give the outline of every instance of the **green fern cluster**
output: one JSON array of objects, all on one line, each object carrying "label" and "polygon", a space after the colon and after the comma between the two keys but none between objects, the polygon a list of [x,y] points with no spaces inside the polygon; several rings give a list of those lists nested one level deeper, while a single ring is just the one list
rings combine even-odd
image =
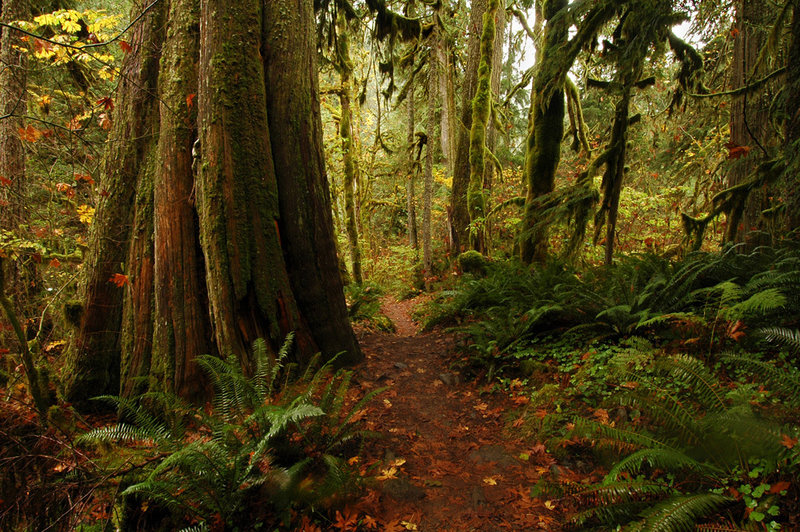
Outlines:
[{"label": "green fern cluster", "polygon": [[121,493],[125,497],[157,501],[177,516],[185,516],[204,525],[229,529],[262,521],[272,521],[279,517],[286,519],[288,510],[295,506],[320,503],[355,488],[358,478],[344,460],[358,451],[358,443],[365,434],[352,419],[380,390],[374,391],[349,408],[344,404],[352,374],[343,370],[333,373],[330,362],[315,370],[313,364],[294,379],[297,368],[286,361],[292,337],[288,337],[276,358],[271,356],[263,339],[254,343],[255,373],[247,377],[236,360],[203,355],[197,359],[215,387],[214,408],[210,413],[186,404],[180,398],[167,394],[150,394],[135,401],[118,398],[105,398],[115,402],[128,422],[91,431],[80,438],[82,442],[110,444],[143,443],[151,446],[156,454],[149,471]]},{"label": "green fern cluster", "polygon": [[[677,531],[695,529],[696,523],[719,522],[720,517],[739,526],[755,526],[765,530],[777,529],[780,516],[780,499],[787,492],[770,490],[770,485],[793,478],[799,473],[797,451],[784,445],[782,439],[797,435],[800,429],[796,422],[784,426],[759,414],[747,400],[731,393],[702,361],[686,355],[677,355],[657,361],[655,371],[642,378],[637,391],[626,391],[621,397],[624,404],[642,412],[650,431],[637,426],[621,427],[581,418],[575,420],[575,433],[588,438],[597,446],[606,446],[623,452],[624,456],[611,468],[603,482],[590,486],[563,486],[563,492],[586,509],[574,516],[573,524],[582,529],[624,524],[626,530]],[[769,380],[780,393],[793,394],[800,378],[800,371],[787,369],[781,370],[768,363],[759,363],[762,370],[768,370],[777,377]],[[724,357],[725,363],[752,366],[752,360],[732,355]]]},{"label": "green fern cluster", "polygon": [[556,333],[576,335],[587,340],[616,339],[637,335],[666,341],[690,339],[705,350],[721,350],[734,324],[741,321],[738,331],[778,324],[794,324],[800,317],[800,250],[793,248],[759,248],[747,254],[735,246],[720,253],[694,252],[677,263],[649,254],[622,257],[612,268],[596,267],[579,271],[556,261],[535,270],[514,262],[492,264],[485,277],[466,280],[459,290],[444,294],[427,325],[464,323],[457,328],[468,338],[468,347],[475,365],[501,367],[512,362],[515,354],[530,347],[536,340]]}]

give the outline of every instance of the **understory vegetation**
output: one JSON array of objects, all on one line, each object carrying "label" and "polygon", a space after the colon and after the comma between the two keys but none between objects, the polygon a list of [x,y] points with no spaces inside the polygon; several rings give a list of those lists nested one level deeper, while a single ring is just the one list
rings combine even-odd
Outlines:
[{"label": "understory vegetation", "polygon": [[795,528],[799,511],[796,479],[800,473],[800,406],[796,391],[799,385],[800,250],[789,242],[785,247],[756,249],[748,253],[733,246],[720,253],[695,252],[676,262],[653,255],[627,256],[612,268],[601,267],[578,270],[556,262],[535,271],[516,263],[489,264],[486,273],[466,279],[458,289],[443,293],[435,304],[428,324],[449,324],[462,337],[463,369],[525,398],[526,406],[515,426],[532,438],[546,443],[549,452],[573,472],[541,482],[533,489],[539,495],[560,499],[575,510],[569,520],[576,529],[602,529],[621,524],[632,530],[775,530]]}]

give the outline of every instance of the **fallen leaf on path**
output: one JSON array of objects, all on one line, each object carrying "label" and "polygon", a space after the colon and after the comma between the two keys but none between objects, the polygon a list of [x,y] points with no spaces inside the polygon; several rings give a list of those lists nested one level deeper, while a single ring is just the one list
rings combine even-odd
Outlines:
[{"label": "fallen leaf on path", "polygon": [[396,475],[398,470],[394,467],[390,467],[381,471],[381,475],[377,476],[377,480],[386,480],[390,479],[397,478]]},{"label": "fallen leaf on path", "polygon": [[497,481],[495,477],[487,477],[483,479],[483,482],[488,485],[493,485],[491,486],[497,485]]},{"label": "fallen leaf on path", "polygon": [[552,510],[555,509],[556,505],[552,501],[548,500],[546,501],[545,501],[544,505],[548,510]]}]

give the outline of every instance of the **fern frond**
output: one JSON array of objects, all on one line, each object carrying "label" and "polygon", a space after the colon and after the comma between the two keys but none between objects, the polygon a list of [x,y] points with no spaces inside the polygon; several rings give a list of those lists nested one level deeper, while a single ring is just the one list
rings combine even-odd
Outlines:
[{"label": "fern frond", "polygon": [[[792,403],[800,401],[797,394],[797,390],[800,389],[800,370],[787,365],[779,368],[773,363],[755,359],[751,357],[727,353],[721,356],[721,359],[738,367],[743,367],[748,369],[759,376],[762,381],[773,388],[773,391],[779,393]],[[797,335],[797,340],[800,341],[800,332],[796,331],[788,331]]]},{"label": "fern frond", "polygon": [[758,330],[758,332],[764,336],[767,341],[780,345],[786,346],[795,351],[800,351],[800,329],[790,329],[783,327],[766,327]]},{"label": "fern frond", "polygon": [[615,465],[606,476],[605,485],[617,481],[620,474],[624,471],[634,473],[640,473],[645,465],[669,471],[674,471],[684,469],[692,470],[702,474],[712,476],[722,470],[707,463],[697,461],[681,451],[673,448],[653,448],[641,449],[626,457]]},{"label": "fern frond", "polygon": [[694,397],[700,400],[705,407],[712,410],[718,410],[726,407],[718,378],[712,374],[704,362],[688,355],[679,354],[660,360],[655,366],[666,370],[683,385],[690,389]]},{"label": "fern frond", "polygon": [[656,505],[646,513],[643,520],[629,529],[632,530],[642,530],[672,532],[690,532],[695,530],[696,521],[707,516],[711,515],[730,503],[735,502],[732,498],[710,493],[701,493],[674,497]]}]

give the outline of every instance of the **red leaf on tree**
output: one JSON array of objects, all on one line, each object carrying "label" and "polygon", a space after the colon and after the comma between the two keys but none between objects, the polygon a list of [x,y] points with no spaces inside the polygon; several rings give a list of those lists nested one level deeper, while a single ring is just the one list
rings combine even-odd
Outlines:
[{"label": "red leaf on tree", "polygon": [[131,46],[128,42],[123,40],[119,42],[119,46],[122,51],[126,54],[132,51],[132,47]]},{"label": "red leaf on tree", "polygon": [[102,98],[97,101],[97,105],[102,106],[105,110],[109,110],[110,111],[114,109],[114,103],[113,99],[109,96],[105,96],[107,97]]},{"label": "red leaf on tree", "polygon": [[798,438],[792,438],[789,436],[784,434],[782,437],[781,441],[781,445],[787,448],[788,449],[792,449],[798,442]]},{"label": "red leaf on tree", "polygon": [[750,146],[744,146],[738,145],[732,142],[727,143],[724,147],[729,148],[728,159],[738,159],[742,157],[746,157],[751,149]]},{"label": "red leaf on tree", "polygon": [[56,268],[60,267],[61,264],[59,260],[55,258],[51,260],[49,264],[51,267]]},{"label": "red leaf on tree", "polygon": [[74,173],[74,177],[76,181],[84,181],[90,185],[94,184],[95,182],[91,176],[92,175],[81,173],[76,173],[78,172]]},{"label": "red leaf on tree", "polygon": [[191,109],[193,105],[193,102],[196,96],[196,93],[191,93],[186,96],[186,103],[188,108]]},{"label": "red leaf on tree", "polygon": [[115,273],[109,278],[109,282],[114,283],[117,287],[121,287],[128,284],[129,282],[128,276],[120,273]]},{"label": "red leaf on tree", "polygon": [[0,186],[10,186],[12,183],[12,181],[4,176],[0,175]]}]

